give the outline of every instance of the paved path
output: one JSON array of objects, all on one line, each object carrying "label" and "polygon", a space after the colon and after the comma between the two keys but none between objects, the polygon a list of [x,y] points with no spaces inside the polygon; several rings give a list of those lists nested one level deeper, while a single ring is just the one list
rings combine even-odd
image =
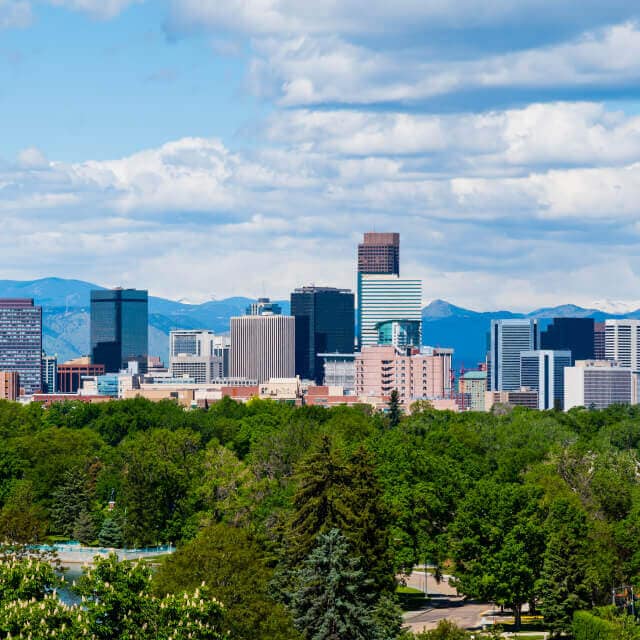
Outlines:
[{"label": "paved path", "polygon": [[[485,603],[465,602],[464,598],[458,596],[456,591],[449,583],[449,576],[444,576],[442,581],[438,584],[430,573],[426,579],[427,592],[431,600],[429,605],[424,610],[408,612],[404,615],[405,627],[415,632],[434,629],[440,620],[450,620],[459,626],[468,629],[479,628],[488,621],[482,617],[491,610],[491,606]],[[425,574],[421,572],[415,572],[406,578],[406,585],[423,590],[425,586]]]},{"label": "paved path", "polygon": [[54,547],[60,563],[64,566],[92,564],[96,556],[105,558],[112,553],[116,553],[120,560],[136,560],[142,558],[151,558],[172,553],[176,550],[173,548],[166,548],[154,550],[128,550],[109,548],[101,548],[83,547],[79,545],[55,545]]}]

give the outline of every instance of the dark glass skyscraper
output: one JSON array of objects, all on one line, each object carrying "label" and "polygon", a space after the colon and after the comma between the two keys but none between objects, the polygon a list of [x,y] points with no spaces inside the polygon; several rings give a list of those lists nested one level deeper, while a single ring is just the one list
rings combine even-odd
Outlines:
[{"label": "dark glass skyscraper", "polygon": [[19,374],[20,385],[28,396],[42,389],[42,308],[34,305],[33,299],[0,299],[0,371],[15,372]]},{"label": "dark glass skyscraper", "polygon": [[141,374],[147,371],[148,343],[148,292],[144,290],[118,289],[109,290],[91,290],[91,342],[92,360],[94,364],[104,364],[107,373],[114,373],[127,368],[128,362],[137,361]]},{"label": "dark glass skyscraper", "polygon": [[553,321],[541,335],[541,348],[545,350],[571,351],[572,357],[572,364],[577,360],[587,360],[594,359],[594,320],[590,318],[554,318]]},{"label": "dark glass skyscraper", "polygon": [[309,286],[297,289],[291,295],[291,315],[295,317],[295,332],[296,374],[305,379],[315,380],[320,385],[323,380],[323,359],[318,357],[318,353],[354,353],[354,295],[351,291],[328,287]]}]

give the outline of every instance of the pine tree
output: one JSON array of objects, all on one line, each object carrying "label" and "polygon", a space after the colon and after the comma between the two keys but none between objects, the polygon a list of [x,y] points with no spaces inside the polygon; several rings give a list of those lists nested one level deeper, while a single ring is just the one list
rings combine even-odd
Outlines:
[{"label": "pine tree", "polygon": [[399,425],[401,418],[402,414],[402,410],[400,406],[399,394],[397,389],[393,389],[391,393],[390,400],[388,404],[388,408],[389,426],[393,428]]},{"label": "pine tree", "polygon": [[99,542],[101,546],[111,548],[119,548],[122,544],[122,532],[121,528],[117,522],[111,518],[107,518],[103,523],[98,536]]},{"label": "pine tree", "polygon": [[54,491],[52,495],[53,499],[53,503],[51,509],[51,517],[56,531],[61,534],[67,536],[72,536],[75,524],[82,512],[87,510],[89,503],[89,497],[86,485],[86,479],[80,472],[74,471],[66,471],[63,477],[63,482]]},{"label": "pine tree", "polygon": [[366,587],[366,577],[359,564],[359,560],[350,556],[348,542],[338,529],[333,529],[327,533],[320,535],[317,540],[317,545],[304,562],[298,573],[299,588],[293,596],[292,608],[296,625],[307,640],[372,640],[380,635],[372,616],[372,599]]},{"label": "pine tree", "polygon": [[84,510],[80,515],[76,521],[73,528],[73,539],[80,542],[83,544],[90,544],[95,540],[96,528],[93,519],[88,511]]}]

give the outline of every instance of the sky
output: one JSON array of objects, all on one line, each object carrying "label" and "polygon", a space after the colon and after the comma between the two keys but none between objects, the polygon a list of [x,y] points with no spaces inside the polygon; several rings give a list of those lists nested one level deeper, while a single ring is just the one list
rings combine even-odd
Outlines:
[{"label": "sky", "polygon": [[0,0],[0,279],[77,278],[105,285],[147,288],[155,295],[195,302],[238,295],[284,297],[295,287],[310,284],[354,287],[356,246],[365,230],[401,232],[401,275],[423,278],[425,302],[437,298],[477,310],[522,310],[567,303],[604,308],[617,304],[640,306],[640,2],[627,0],[293,0]]}]

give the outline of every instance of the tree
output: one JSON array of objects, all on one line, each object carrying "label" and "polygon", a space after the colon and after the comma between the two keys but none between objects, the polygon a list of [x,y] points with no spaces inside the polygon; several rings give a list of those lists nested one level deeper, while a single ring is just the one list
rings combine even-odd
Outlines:
[{"label": "tree", "polygon": [[119,548],[122,544],[122,531],[120,526],[115,519],[109,518],[104,520],[98,536],[98,539],[101,546],[111,548]]},{"label": "tree", "polygon": [[6,540],[13,543],[36,543],[43,537],[46,530],[45,516],[42,509],[36,505],[31,482],[26,480],[21,480],[15,482],[2,510],[0,510],[0,540]]},{"label": "tree", "polygon": [[546,548],[544,552],[542,572],[537,588],[540,596],[540,610],[549,626],[556,632],[570,631],[574,612],[587,607],[589,602],[588,571],[588,548],[587,537],[588,533],[585,513],[566,499],[558,499],[551,506],[546,526],[548,531]]},{"label": "tree", "polygon": [[425,631],[414,634],[413,638],[416,640],[469,640],[472,636],[463,629],[462,629],[452,622],[448,620],[440,620],[435,630]]},{"label": "tree", "polygon": [[[83,544],[88,545],[94,542],[96,535],[96,526],[90,513],[86,510],[81,512],[74,524],[72,533],[74,540],[81,542]],[[102,539],[112,541],[117,538],[112,530],[112,532],[105,531]],[[106,546],[119,546],[117,545],[103,545]]]},{"label": "tree", "polygon": [[396,427],[399,425],[402,415],[402,410],[400,404],[399,398],[399,394],[397,389],[393,389],[391,393],[390,398],[388,405],[388,409],[389,425],[392,428]]},{"label": "tree", "polygon": [[318,536],[317,545],[305,561],[297,576],[299,586],[293,597],[292,606],[296,625],[307,640],[371,640],[380,634],[372,615],[372,600],[365,584],[366,580],[365,575],[360,566],[359,560],[350,556],[348,542],[338,529],[333,529],[327,533]]},{"label": "tree", "polygon": [[224,603],[224,621],[235,640],[292,640],[297,637],[291,617],[284,607],[273,599],[271,586],[272,570],[268,567],[266,555],[260,545],[246,530],[222,524],[216,524],[203,529],[193,541],[181,548],[163,562],[154,578],[154,590],[158,595],[194,589],[204,581],[213,596]]},{"label": "tree", "polygon": [[62,484],[56,488],[53,494],[53,503],[50,511],[53,524],[57,533],[67,536],[72,536],[75,525],[81,514],[87,511],[89,504],[89,497],[86,480],[83,474],[77,471],[68,470],[64,474]]}]

